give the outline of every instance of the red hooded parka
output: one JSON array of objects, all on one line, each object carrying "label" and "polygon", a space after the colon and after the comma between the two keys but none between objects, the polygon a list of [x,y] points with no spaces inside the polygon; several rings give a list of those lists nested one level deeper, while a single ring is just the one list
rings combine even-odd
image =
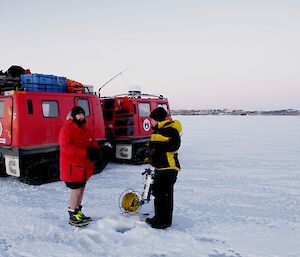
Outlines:
[{"label": "red hooded parka", "polygon": [[84,125],[80,127],[71,119],[66,121],[64,125],[60,131],[59,137],[60,151],[60,180],[67,182],[84,182],[88,180],[92,176],[94,172],[94,165],[92,161],[87,157],[87,148],[90,147],[98,149],[98,146],[96,141],[90,130]]}]

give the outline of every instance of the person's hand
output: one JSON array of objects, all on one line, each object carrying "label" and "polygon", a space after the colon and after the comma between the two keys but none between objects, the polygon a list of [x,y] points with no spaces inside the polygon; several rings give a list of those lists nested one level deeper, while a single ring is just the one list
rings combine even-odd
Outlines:
[{"label": "person's hand", "polygon": [[152,162],[152,157],[154,150],[147,149],[144,154],[145,158],[144,156],[144,163],[147,164],[151,164]]},{"label": "person's hand", "polygon": [[144,160],[144,163],[147,164],[151,164],[150,158],[148,157],[147,156]]}]

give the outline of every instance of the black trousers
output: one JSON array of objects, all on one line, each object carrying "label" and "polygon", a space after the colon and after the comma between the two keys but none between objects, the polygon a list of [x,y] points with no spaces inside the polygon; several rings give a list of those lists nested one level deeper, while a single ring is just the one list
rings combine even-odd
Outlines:
[{"label": "black trousers", "polygon": [[155,197],[154,201],[155,215],[155,219],[158,224],[165,224],[171,226],[172,222],[173,210],[173,199],[174,185],[176,181],[178,172],[174,170],[167,170],[161,171],[156,172],[154,179],[153,188],[153,196]]}]

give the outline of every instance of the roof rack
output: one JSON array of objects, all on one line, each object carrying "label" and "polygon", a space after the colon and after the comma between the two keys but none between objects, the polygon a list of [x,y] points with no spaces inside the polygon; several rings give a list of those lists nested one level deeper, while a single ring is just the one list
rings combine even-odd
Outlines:
[{"label": "roof rack", "polygon": [[150,94],[141,93],[141,91],[135,90],[130,90],[132,91],[128,91],[128,93],[125,93],[116,95],[109,97],[101,97],[104,98],[112,98],[117,97],[128,96],[133,98],[150,97],[155,98],[164,99],[166,98],[162,95],[158,95]]}]

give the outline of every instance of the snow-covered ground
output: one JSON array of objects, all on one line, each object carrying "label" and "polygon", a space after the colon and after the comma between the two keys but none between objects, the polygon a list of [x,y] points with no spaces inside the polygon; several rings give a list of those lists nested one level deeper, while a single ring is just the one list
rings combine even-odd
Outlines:
[{"label": "snow-covered ground", "polygon": [[[138,215],[122,214],[118,206],[118,199],[123,190],[131,188],[141,191],[143,184],[141,173],[147,165],[140,166],[109,164],[101,174],[92,177],[86,188],[84,203],[84,211],[95,220],[88,227],[76,228],[69,225],[67,211],[69,192],[62,182],[58,182],[37,186],[31,186],[21,183],[15,178],[0,178],[0,256],[48,256],[54,257],[97,256],[160,257],[164,256],[251,257],[293,257],[300,256],[300,150],[300,117],[224,116],[175,116],[183,125],[182,147],[180,153],[182,168],[175,186],[174,222],[172,227],[165,230],[154,230],[142,221]],[[151,209],[150,203],[141,210],[145,212]]]}]

